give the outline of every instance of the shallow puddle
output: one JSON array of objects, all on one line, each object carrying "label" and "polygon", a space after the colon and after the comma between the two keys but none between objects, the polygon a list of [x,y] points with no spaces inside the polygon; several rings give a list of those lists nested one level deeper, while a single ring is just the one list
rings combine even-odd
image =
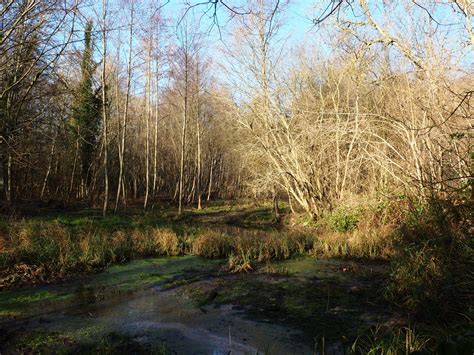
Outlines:
[{"label": "shallow puddle", "polygon": [[[122,348],[132,353],[148,353],[239,354],[269,353],[274,354],[314,354],[315,335],[326,324],[315,324],[314,332],[307,324],[328,322],[343,313],[334,295],[329,299],[323,291],[323,306],[309,300],[318,298],[309,287],[321,288],[314,280],[346,283],[351,280],[348,263],[305,258],[275,263],[274,268],[279,272],[273,276],[268,274],[230,275],[222,270],[223,261],[187,256],[141,260],[109,268],[106,272],[81,280],[60,285],[1,292],[0,297],[0,353],[56,351],[115,351]],[[196,294],[206,298],[201,302],[197,301]],[[294,321],[301,317],[301,325]],[[318,317],[318,313],[324,313],[324,317]]]}]

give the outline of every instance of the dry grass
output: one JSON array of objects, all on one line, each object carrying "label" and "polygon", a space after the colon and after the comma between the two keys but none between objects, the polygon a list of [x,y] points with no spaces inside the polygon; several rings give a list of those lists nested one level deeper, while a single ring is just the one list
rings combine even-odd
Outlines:
[{"label": "dry grass", "polygon": [[156,249],[155,248],[156,254],[162,255],[173,256],[179,255],[182,253],[182,249],[180,245],[180,241],[176,233],[169,229],[152,228],[148,233],[149,233],[154,244]]},{"label": "dry grass", "polygon": [[391,234],[393,231],[388,229],[358,230],[360,229],[345,233],[337,232],[325,231],[315,238],[311,253],[316,256],[333,257],[346,257],[372,259],[389,259],[394,253],[392,238]]},{"label": "dry grass", "polygon": [[134,250],[138,255],[147,256],[151,256],[155,255],[157,249],[156,244],[147,231],[139,230],[140,229],[135,229],[130,232],[130,236],[131,240]]},{"label": "dry grass", "polygon": [[236,272],[251,271],[257,263],[262,263],[272,260],[284,260],[296,255],[352,256],[373,258],[390,255],[390,244],[377,233],[370,229],[369,224],[360,223],[357,229],[345,233],[326,230],[316,236],[312,230],[290,231],[268,231],[239,229],[231,233],[209,228],[188,236],[185,230],[181,236],[169,228],[119,229],[111,230],[88,222],[72,228],[57,221],[49,222],[18,221],[8,223],[1,235],[0,268],[0,278],[4,279],[9,273],[18,274],[30,268],[39,272],[24,272],[25,277],[20,276],[16,279],[28,279],[38,274],[47,278],[47,274],[53,275],[71,273],[77,270],[89,270],[95,268],[102,268],[112,263],[123,263],[137,257],[170,256],[189,254],[210,258],[229,258],[229,270]]},{"label": "dry grass", "polygon": [[247,253],[241,253],[236,255],[232,254],[229,256],[228,263],[228,268],[230,272],[235,273],[239,273],[243,272],[247,273],[254,270],[254,268],[252,264],[252,260],[249,254]]},{"label": "dry grass", "polygon": [[393,209],[391,205],[371,205],[363,207],[357,206],[352,206],[354,212],[346,207],[342,207],[319,222],[318,226],[312,230],[315,236],[311,254],[318,256],[331,257],[340,257],[374,259],[390,259],[396,252],[394,245],[395,236],[395,232],[400,224],[402,216]]},{"label": "dry grass", "polygon": [[229,257],[229,270],[233,272],[247,272],[253,270],[253,263],[258,262],[263,262],[276,259],[279,260],[287,259],[297,254],[304,254],[308,252],[312,245],[312,237],[304,234],[286,231],[282,232],[268,232],[256,230],[240,230],[238,234],[232,235],[215,230],[206,230],[195,239],[192,243],[192,254],[210,258]]},{"label": "dry grass", "polygon": [[206,230],[198,236],[192,243],[192,254],[208,258],[219,258],[226,257],[230,254],[232,245],[231,242],[231,238],[227,235],[219,231],[213,230]]},{"label": "dry grass", "polygon": [[49,279],[60,278],[64,275],[87,271],[96,268],[103,268],[110,264],[127,262],[135,257],[144,257],[165,255],[169,256],[182,254],[183,248],[179,237],[171,229],[161,228],[150,228],[146,230],[133,229],[129,230],[110,230],[89,224],[84,224],[77,228],[72,229],[58,222],[30,222],[21,221],[8,223],[8,233],[3,235],[0,253],[0,288],[10,286],[11,284],[29,282],[35,278],[39,283]]},{"label": "dry grass", "polygon": [[[346,208],[329,217],[326,224],[324,220],[316,227],[294,228],[277,231],[269,231],[245,229],[208,229],[200,230],[179,227],[180,235],[168,228],[149,227],[145,228],[107,228],[88,223],[73,227],[57,222],[11,221],[1,225],[0,241],[0,278],[18,266],[25,265],[42,270],[46,273],[55,271],[64,273],[79,269],[103,268],[112,263],[122,263],[138,257],[171,256],[189,254],[210,258],[229,258],[229,271],[250,271],[255,267],[255,263],[265,263],[272,260],[283,260],[298,255],[308,255],[327,257],[340,257],[374,259],[391,259],[397,252],[398,234],[394,233],[400,228],[401,220],[408,218],[390,205],[382,208],[357,208],[357,218]],[[409,260],[417,261],[417,255],[412,255]]]}]

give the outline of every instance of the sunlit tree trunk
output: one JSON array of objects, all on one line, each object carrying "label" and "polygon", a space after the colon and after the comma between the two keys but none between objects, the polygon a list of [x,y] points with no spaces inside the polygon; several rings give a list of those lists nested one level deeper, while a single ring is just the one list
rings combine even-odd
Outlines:
[{"label": "sunlit tree trunk", "polygon": [[181,215],[183,206],[184,182],[184,167],[185,159],[186,137],[187,128],[188,112],[188,101],[189,79],[189,72],[190,58],[188,38],[187,28],[186,31],[184,40],[185,42],[183,47],[184,51],[184,82],[183,105],[182,121],[181,142],[180,171],[179,181],[178,210],[178,214]]},{"label": "sunlit tree trunk", "polygon": [[103,215],[105,216],[107,210],[108,204],[109,183],[108,170],[108,141],[107,128],[108,120],[107,113],[106,82],[106,67],[107,45],[107,30],[106,26],[107,14],[107,0],[103,0],[102,5],[102,19],[103,23],[102,24],[103,28],[102,29],[103,41],[102,45],[103,53],[101,82],[102,86],[102,104],[103,126],[103,137],[104,155],[103,159],[104,171],[104,192]]},{"label": "sunlit tree trunk", "polygon": [[199,59],[197,56],[196,65],[196,126],[197,148],[197,172],[196,176],[197,180],[196,186],[197,196],[197,208],[198,210],[202,209],[202,202],[201,179],[201,138],[200,117],[201,113],[200,106],[201,105],[200,100],[200,80],[199,63]]},{"label": "sunlit tree trunk", "polygon": [[150,184],[150,123],[152,112],[152,95],[151,90],[152,86],[151,69],[151,62],[152,46],[153,36],[154,35],[150,34],[148,40],[147,48],[148,52],[147,54],[146,85],[146,104],[145,127],[146,131],[145,150],[145,188],[144,209],[146,210],[148,203]]},{"label": "sunlit tree trunk", "polygon": [[153,179],[152,188],[153,200],[155,200],[157,192],[158,172],[158,136],[159,110],[159,61],[158,54],[156,54],[155,67],[156,72],[155,93],[155,114],[154,127],[153,150]]},{"label": "sunlit tree trunk", "polygon": [[124,203],[126,201],[125,197],[125,193],[124,184],[124,177],[125,151],[126,132],[127,128],[130,92],[132,72],[132,64],[133,32],[134,10],[134,3],[133,0],[130,4],[129,41],[128,46],[127,80],[125,99],[125,104],[124,111],[121,124],[121,133],[119,147],[119,174],[116,198],[115,203],[115,211],[117,211],[120,197],[122,191],[124,199]]}]

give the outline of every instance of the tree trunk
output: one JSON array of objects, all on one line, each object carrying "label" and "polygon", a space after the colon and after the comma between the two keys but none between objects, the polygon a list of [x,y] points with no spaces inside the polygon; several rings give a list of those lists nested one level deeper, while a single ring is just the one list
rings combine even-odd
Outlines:
[{"label": "tree trunk", "polygon": [[152,189],[153,199],[155,202],[157,190],[158,174],[157,164],[158,160],[158,134],[159,112],[159,60],[158,53],[155,62],[156,72],[155,103],[155,120],[154,124],[153,155],[153,178]]},{"label": "tree trunk", "polygon": [[200,125],[200,86],[199,59],[197,59],[196,68],[196,76],[197,88],[196,93],[197,97],[196,118],[196,125],[197,147],[197,188],[196,186],[197,194],[197,209],[200,210],[202,209],[202,205],[201,178],[201,148]]},{"label": "tree trunk", "polygon": [[[126,131],[127,125],[131,83],[132,69],[133,26],[134,16],[134,5],[133,0],[130,4],[130,13],[129,36],[128,53],[127,76],[127,81],[125,102],[124,113],[122,118],[121,129],[121,134],[119,146],[119,174],[116,198],[115,205],[115,213],[117,210],[121,192],[121,188],[124,184],[123,179],[125,160],[125,149]],[[122,193],[125,201],[125,190],[123,189]]]},{"label": "tree trunk", "polygon": [[209,178],[208,191],[206,201],[209,202],[210,200],[211,193],[212,189],[213,175],[214,164],[214,160],[212,157],[211,161],[211,165],[210,167]]},{"label": "tree trunk", "polygon": [[106,86],[106,62],[107,48],[106,27],[107,5],[107,1],[103,0],[102,4],[103,8],[102,18],[103,22],[103,51],[102,74],[102,103],[103,125],[104,152],[104,194],[103,212],[104,217],[106,214],[108,203],[109,182],[108,177],[108,148],[107,125],[107,109]]},{"label": "tree trunk", "polygon": [[277,220],[281,217],[281,215],[278,203],[278,194],[274,192],[273,191],[273,196],[272,200],[273,208],[274,215]]},{"label": "tree trunk", "polygon": [[[179,190],[179,197],[178,195],[179,200],[178,213],[180,216],[182,213],[183,192],[184,168],[185,154],[186,140],[187,118],[188,94],[188,69],[189,62],[188,53],[186,52],[185,55],[185,86],[183,114],[183,120],[181,140],[181,150],[180,167]],[[186,47],[186,51],[189,50]]]},{"label": "tree trunk", "polygon": [[152,35],[150,35],[148,45],[147,69],[146,70],[146,113],[145,117],[146,121],[146,130],[145,153],[145,187],[144,210],[146,210],[148,202],[150,182],[149,169],[149,165],[150,161],[149,154],[150,125],[150,121],[152,112],[151,97],[152,97],[151,92],[151,61],[152,39]]},{"label": "tree trunk", "polygon": [[43,183],[40,196],[40,200],[42,200],[44,195],[48,180],[51,171],[54,155],[56,142],[59,132],[59,128],[58,128],[53,139],[52,145],[51,146],[50,157],[47,169]]}]

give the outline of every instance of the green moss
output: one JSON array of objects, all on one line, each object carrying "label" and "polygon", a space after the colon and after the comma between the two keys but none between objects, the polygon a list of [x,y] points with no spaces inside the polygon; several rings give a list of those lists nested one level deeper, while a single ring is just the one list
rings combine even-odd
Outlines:
[{"label": "green moss", "polygon": [[93,353],[109,354],[122,353],[145,354],[173,354],[171,350],[163,341],[159,341],[148,343],[141,343],[128,334],[112,330],[108,327],[103,325],[82,326],[78,331],[67,332],[51,331],[33,331],[18,338],[14,342],[10,344],[8,349],[12,352],[27,353],[57,353],[61,354],[74,353],[80,353],[84,354]]},{"label": "green moss", "polygon": [[47,291],[35,289],[31,290],[25,289],[19,290],[5,291],[1,293],[0,302],[0,317],[15,317],[24,316],[44,311],[46,307],[56,304],[67,302],[72,298],[72,294],[66,293],[56,290]]},{"label": "green moss", "polygon": [[54,332],[36,331],[21,338],[16,345],[14,349],[20,353],[56,353],[63,354],[68,352],[69,345],[72,343],[72,339],[59,332]]},{"label": "green moss", "polygon": [[0,317],[19,317],[38,314],[49,308],[92,304],[121,294],[140,291],[153,285],[161,285],[167,288],[187,284],[197,280],[204,275],[218,271],[223,264],[223,260],[212,260],[191,256],[182,257],[166,257],[133,261],[127,264],[112,266],[104,272],[82,282],[48,287],[39,289],[24,289],[4,291],[0,295]]},{"label": "green moss", "polygon": [[[215,287],[207,288],[191,287],[188,292],[196,305],[201,306],[208,304],[215,304],[219,305],[230,304],[242,308],[250,319],[290,326],[302,330],[305,335],[305,340],[323,337],[328,341],[344,341],[355,338],[359,328],[365,326],[383,313],[382,306],[377,306],[380,301],[377,291],[378,283],[366,284],[354,274],[345,274],[342,270],[342,262],[301,258],[272,264],[275,272],[269,275],[259,274],[245,274],[222,280]],[[281,270],[286,271],[282,275]],[[346,340],[342,339],[343,334]]]},{"label": "green moss", "polygon": [[26,305],[30,306],[34,303],[43,303],[62,302],[68,299],[70,295],[57,292],[41,291],[31,294],[27,294],[26,291],[19,295],[15,295],[7,300],[13,304],[20,305]]},{"label": "green moss", "polygon": [[336,272],[348,264],[342,261],[334,259],[317,259],[313,257],[301,257],[299,258],[273,262],[272,265],[276,273],[286,274],[299,277],[326,279],[345,279],[351,277],[351,275],[340,272]]},{"label": "green moss", "polygon": [[[347,296],[347,290],[335,283],[316,286],[310,282],[302,282],[292,279],[275,282],[268,282],[253,278],[246,277],[225,285],[213,302],[219,304],[232,304],[242,306],[250,318],[293,326],[303,331],[308,339],[312,339],[317,336],[323,335],[328,339],[339,342],[341,334],[350,335],[355,335],[358,328],[363,325],[363,321],[358,318],[358,308],[360,304],[360,299]],[[198,295],[202,303],[204,295]]]}]

